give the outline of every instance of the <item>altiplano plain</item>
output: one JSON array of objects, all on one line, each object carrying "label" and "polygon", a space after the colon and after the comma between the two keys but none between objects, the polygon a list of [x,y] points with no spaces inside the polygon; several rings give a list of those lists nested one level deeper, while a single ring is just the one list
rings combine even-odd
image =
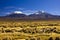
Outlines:
[{"label": "altiplano plain", "polygon": [[11,21],[0,21],[0,40],[60,40],[60,21],[13,21],[15,22]]}]

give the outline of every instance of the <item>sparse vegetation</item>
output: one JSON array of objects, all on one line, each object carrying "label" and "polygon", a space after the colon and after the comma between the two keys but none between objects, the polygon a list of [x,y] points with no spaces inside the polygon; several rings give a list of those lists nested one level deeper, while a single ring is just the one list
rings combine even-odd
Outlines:
[{"label": "sparse vegetation", "polygon": [[60,38],[60,21],[47,21],[49,22],[45,21],[23,21],[25,22],[21,21],[13,21],[15,22],[9,21],[7,21],[3,22],[5,21],[0,21],[0,40],[60,40],[59,36]]}]

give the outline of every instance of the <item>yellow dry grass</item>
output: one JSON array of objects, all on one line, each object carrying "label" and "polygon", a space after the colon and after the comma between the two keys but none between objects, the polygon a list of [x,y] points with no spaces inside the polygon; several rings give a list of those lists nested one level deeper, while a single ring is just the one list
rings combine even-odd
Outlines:
[{"label": "yellow dry grass", "polygon": [[57,36],[60,40],[60,21],[13,21],[15,22],[11,21],[5,21],[7,22],[3,21],[0,21],[0,40],[49,40],[50,37],[52,37],[53,39],[54,40],[56,39]]}]

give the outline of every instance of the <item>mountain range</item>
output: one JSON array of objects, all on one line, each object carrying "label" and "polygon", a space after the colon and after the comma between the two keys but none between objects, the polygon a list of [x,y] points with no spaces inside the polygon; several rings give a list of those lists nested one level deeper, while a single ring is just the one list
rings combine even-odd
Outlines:
[{"label": "mountain range", "polygon": [[0,19],[20,19],[23,20],[21,19],[26,20],[50,20],[54,19],[55,20],[59,20],[60,18],[60,16],[56,15],[52,15],[52,14],[45,12],[39,11],[37,12],[36,12],[32,14],[28,15],[22,14],[12,13],[8,15],[0,17]]}]

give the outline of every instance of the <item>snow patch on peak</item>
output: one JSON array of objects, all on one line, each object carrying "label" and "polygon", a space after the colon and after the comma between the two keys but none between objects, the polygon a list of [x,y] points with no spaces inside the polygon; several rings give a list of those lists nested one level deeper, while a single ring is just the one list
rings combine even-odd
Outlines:
[{"label": "snow patch on peak", "polygon": [[44,11],[40,11],[42,10],[38,11],[34,14],[41,14],[46,12]]},{"label": "snow patch on peak", "polygon": [[45,13],[45,11],[40,11],[43,13]]},{"label": "snow patch on peak", "polygon": [[22,14],[24,12],[18,11],[14,11],[15,14]]}]

